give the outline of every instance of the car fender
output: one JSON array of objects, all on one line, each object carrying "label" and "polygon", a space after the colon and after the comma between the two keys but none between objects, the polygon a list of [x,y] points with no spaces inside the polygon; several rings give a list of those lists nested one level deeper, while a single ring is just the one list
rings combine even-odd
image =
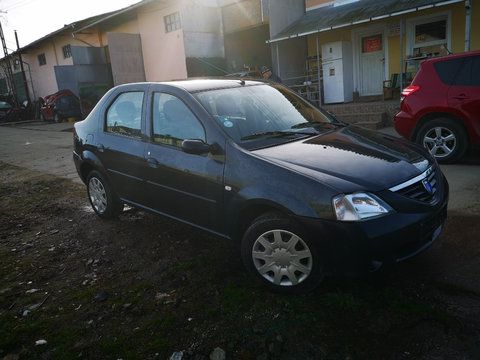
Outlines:
[{"label": "car fender", "polygon": [[100,160],[95,153],[89,150],[84,150],[81,155],[82,164],[81,166],[82,176],[85,180],[88,175],[89,174],[85,173],[85,169],[90,168],[92,168],[100,172],[106,176],[108,177],[107,171],[106,170]]},{"label": "car fender", "polygon": [[261,184],[257,185],[253,185],[243,189],[236,194],[241,199],[244,204],[238,208],[247,208],[254,205],[262,205],[274,207],[285,213],[308,217],[315,217],[318,215],[307,202],[297,196],[287,189],[272,188],[266,184]]},{"label": "car fender", "polygon": [[421,127],[429,121],[441,117],[445,117],[450,118],[455,120],[462,125],[465,129],[470,139],[474,130],[471,125],[471,122],[465,120],[465,117],[463,113],[457,110],[450,108],[440,108],[436,107],[434,108],[426,108],[421,110],[418,115],[418,122],[412,134],[412,139],[415,140]]},{"label": "car fender", "polygon": [[330,206],[316,207],[312,204],[319,203],[312,199],[308,200],[304,199],[285,187],[280,188],[276,187],[274,188],[265,184],[259,184],[246,187],[240,190],[229,199],[226,199],[225,223],[228,233],[233,236],[239,229],[243,230],[255,218],[266,212],[277,211],[289,216],[295,216],[311,218],[317,218],[321,217],[329,219],[333,219],[332,211]]}]

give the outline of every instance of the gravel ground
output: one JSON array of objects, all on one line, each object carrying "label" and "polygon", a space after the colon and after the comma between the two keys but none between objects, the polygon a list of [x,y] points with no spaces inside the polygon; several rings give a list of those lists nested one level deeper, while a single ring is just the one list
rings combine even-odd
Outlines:
[{"label": "gravel ground", "polygon": [[0,162],[0,359],[169,359],[174,355],[182,359],[465,359],[480,359],[480,277],[478,233],[480,216],[451,211],[445,229],[437,243],[421,255],[399,266],[390,277],[330,278],[316,291],[302,296],[283,296],[267,292],[250,279],[243,268],[235,245],[169,220],[132,209],[126,210],[117,221],[102,221],[90,210],[84,186],[53,176]]}]

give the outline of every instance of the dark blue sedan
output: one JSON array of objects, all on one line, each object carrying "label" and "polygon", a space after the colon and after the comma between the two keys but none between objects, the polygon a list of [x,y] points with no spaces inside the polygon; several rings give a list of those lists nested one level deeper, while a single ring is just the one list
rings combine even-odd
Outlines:
[{"label": "dark blue sedan", "polygon": [[374,271],[414,256],[432,244],[440,235],[446,216],[449,185],[432,156],[423,148],[404,140],[343,123],[307,102],[284,86],[257,81],[211,79],[161,83],[144,83],[121,85],[109,91],[85,120],[74,124],[74,159],[78,173],[86,185],[92,207],[100,217],[109,218],[118,216],[126,204],[166,216],[240,243],[242,259],[252,275],[271,289],[282,292],[305,292],[317,286],[325,275],[333,271],[351,272]]}]

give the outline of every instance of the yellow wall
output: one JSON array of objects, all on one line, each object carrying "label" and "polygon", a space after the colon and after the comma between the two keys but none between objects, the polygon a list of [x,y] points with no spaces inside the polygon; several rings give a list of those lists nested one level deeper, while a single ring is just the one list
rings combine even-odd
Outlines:
[{"label": "yellow wall", "polygon": [[[63,54],[59,54],[55,47],[55,38],[46,41],[38,46],[31,49],[26,53],[22,54],[22,59],[30,65],[31,74],[36,97],[42,97],[54,93],[58,90],[54,69],[54,66],[63,65],[58,61],[65,62],[63,59]],[[39,65],[38,56],[43,53],[45,54],[46,64],[41,66]],[[28,85],[30,91],[30,95],[33,96],[31,87],[31,83],[29,80]],[[29,74],[26,75],[29,79]],[[59,50],[61,53],[61,46]],[[71,57],[70,59],[70,65],[71,63]]]},{"label": "yellow wall", "polygon": [[97,29],[98,33],[98,34],[95,35],[100,38],[100,44],[97,46],[103,46],[108,45],[108,32],[122,33],[131,34],[138,34],[139,32],[138,20],[132,20],[128,22],[115,27],[110,28],[101,30]]},{"label": "yellow wall", "polygon": [[[471,50],[480,50],[480,4],[477,0],[473,6],[472,4],[472,17],[471,38]],[[472,3],[474,2],[473,0]]]},{"label": "yellow wall", "polygon": [[[465,44],[465,11],[464,2],[454,4],[412,13],[404,15],[404,27],[403,56],[406,57],[406,34],[405,25],[407,20],[438,13],[444,13],[449,10],[451,14],[451,51],[454,53],[463,52]],[[320,33],[318,35],[321,53],[321,45],[325,43],[343,40],[346,41],[351,41],[352,31],[366,27],[374,23],[363,24]],[[393,73],[399,73],[401,69],[400,58],[400,36],[393,36],[387,38],[388,44],[388,68],[389,74],[386,74],[387,79]],[[480,50],[480,3],[472,5],[471,50]],[[308,52],[309,56],[316,56],[316,38],[317,34],[308,35]],[[400,16],[376,22],[377,24],[386,23],[384,24],[400,21]]]},{"label": "yellow wall", "polygon": [[138,14],[138,21],[141,37],[146,80],[149,81],[163,81],[181,79],[185,79],[187,76],[184,42],[182,29],[166,33],[164,22],[164,17],[179,10],[180,4],[166,8],[160,5],[154,3],[149,6],[143,8]]},{"label": "yellow wall", "polygon": [[[146,81],[165,81],[177,79],[183,79],[187,77],[183,36],[183,30],[181,29],[166,34],[164,23],[164,16],[171,14],[179,10],[179,5],[167,7],[161,3],[153,3],[140,8],[136,20],[132,20],[115,27],[100,30],[96,29],[93,34],[88,37],[82,35],[82,39],[92,43],[94,46],[104,46],[108,45],[108,32],[135,34],[141,34],[142,52]],[[95,44],[95,38],[99,39]]]},{"label": "yellow wall", "polygon": [[310,9],[308,8],[313,7],[317,6],[322,5],[333,2],[333,0],[306,0],[306,9]]}]

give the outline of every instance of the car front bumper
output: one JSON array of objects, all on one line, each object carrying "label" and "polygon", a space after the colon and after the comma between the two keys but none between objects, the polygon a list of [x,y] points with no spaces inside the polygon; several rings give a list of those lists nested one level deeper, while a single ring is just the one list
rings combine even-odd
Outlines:
[{"label": "car front bumper", "polygon": [[412,115],[405,111],[402,110],[394,116],[394,126],[396,131],[403,137],[414,141],[414,130],[416,126],[417,120]]},{"label": "car front bumper", "polygon": [[374,271],[384,265],[403,261],[415,256],[433,244],[439,237],[447,217],[448,195],[448,184],[445,180],[440,201],[427,212],[409,213],[395,213],[366,221],[352,222],[329,221],[309,218],[302,218],[298,219],[311,236],[312,240],[318,243],[329,271],[351,274]]}]

